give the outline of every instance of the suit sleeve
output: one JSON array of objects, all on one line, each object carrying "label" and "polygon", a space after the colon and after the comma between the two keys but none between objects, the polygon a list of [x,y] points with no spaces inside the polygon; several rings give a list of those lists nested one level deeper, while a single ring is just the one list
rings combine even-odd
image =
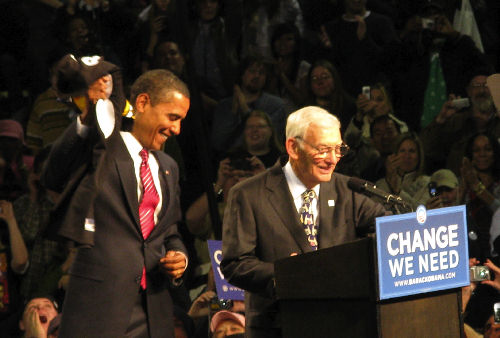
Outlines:
[{"label": "suit sleeve", "polygon": [[257,247],[257,226],[254,213],[256,211],[246,191],[235,187],[230,192],[228,204],[225,209],[223,227],[223,247],[222,251],[223,257],[221,264],[222,271],[226,279],[232,284],[253,293],[257,293],[269,297],[273,297],[274,285],[274,264],[270,262],[265,262],[256,257]]}]

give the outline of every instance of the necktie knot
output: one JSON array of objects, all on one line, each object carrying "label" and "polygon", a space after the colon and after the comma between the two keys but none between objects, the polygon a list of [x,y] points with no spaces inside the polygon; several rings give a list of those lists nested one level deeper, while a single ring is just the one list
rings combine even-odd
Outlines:
[{"label": "necktie knot", "polygon": [[144,148],[139,152],[140,157],[141,155],[142,161],[142,165],[143,165],[148,162],[149,155],[148,151]]},{"label": "necktie knot", "polygon": [[311,203],[314,198],[316,198],[316,194],[314,190],[313,189],[309,189],[305,191],[301,194],[304,203]]}]

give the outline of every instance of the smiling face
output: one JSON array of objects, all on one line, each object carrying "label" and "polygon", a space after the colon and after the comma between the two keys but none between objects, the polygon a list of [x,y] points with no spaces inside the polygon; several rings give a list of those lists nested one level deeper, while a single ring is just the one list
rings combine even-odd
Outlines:
[{"label": "smiling face", "polygon": [[148,94],[144,93],[138,95],[135,106],[136,116],[132,130],[132,135],[140,142],[142,146],[150,150],[160,150],[163,144],[170,136],[179,134],[181,129],[181,121],[185,118],[190,105],[190,100],[180,92],[176,91],[170,91],[164,94],[164,99],[152,106],[151,100]]},{"label": "smiling face", "polygon": [[155,62],[157,67],[167,69],[171,71],[178,76],[182,74],[185,64],[185,60],[179,49],[177,43],[169,41],[165,41],[159,45],[156,51],[155,58]]},{"label": "smiling face", "polygon": [[311,72],[311,76],[310,81],[311,89],[315,97],[322,98],[328,97],[332,95],[335,89],[334,83],[332,75],[328,69],[322,66],[316,66]]},{"label": "smiling face", "polygon": [[401,156],[402,160],[400,169],[405,173],[408,173],[416,170],[418,166],[419,161],[418,146],[414,141],[410,139],[405,139],[400,145],[398,151],[398,155]]},{"label": "smiling face", "polygon": [[336,127],[329,126],[313,123],[308,128],[303,138],[303,143],[300,139],[294,138],[288,138],[286,144],[288,153],[290,158],[290,162],[295,173],[302,182],[307,188],[311,188],[320,183],[330,181],[333,172],[339,160],[335,155],[333,151],[328,153],[325,157],[318,157],[318,150],[314,148],[334,147],[342,144],[340,129]]},{"label": "smiling face", "polygon": [[477,170],[481,171],[485,171],[489,170],[492,166],[494,162],[494,153],[493,148],[488,138],[484,135],[478,135],[474,141],[472,148],[472,163]]},{"label": "smiling face", "polygon": [[256,150],[261,150],[265,149],[269,147],[269,143],[272,133],[271,127],[270,127],[265,119],[261,117],[257,116],[250,116],[247,120],[245,126],[244,132],[245,138],[245,143],[249,151]]},{"label": "smiling face", "polygon": [[26,306],[23,314],[23,318],[21,324],[21,329],[24,330],[31,320],[31,315],[36,312],[43,328],[47,332],[49,325],[51,320],[57,316],[57,311],[53,303],[49,299],[45,298],[33,298]]}]

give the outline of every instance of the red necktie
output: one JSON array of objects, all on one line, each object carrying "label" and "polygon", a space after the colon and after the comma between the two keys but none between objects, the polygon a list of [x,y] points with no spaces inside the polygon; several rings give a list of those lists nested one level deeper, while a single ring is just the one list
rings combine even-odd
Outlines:
[{"label": "red necktie", "polygon": [[[139,153],[142,159],[142,162],[140,168],[140,177],[143,187],[143,192],[142,199],[139,205],[139,216],[142,234],[145,241],[147,239],[153,229],[155,224],[154,219],[154,213],[159,201],[159,196],[154,184],[153,178],[151,172],[148,162],[149,153],[146,149],[142,149]],[[146,290],[146,271],[144,266],[141,281],[141,287]]]}]

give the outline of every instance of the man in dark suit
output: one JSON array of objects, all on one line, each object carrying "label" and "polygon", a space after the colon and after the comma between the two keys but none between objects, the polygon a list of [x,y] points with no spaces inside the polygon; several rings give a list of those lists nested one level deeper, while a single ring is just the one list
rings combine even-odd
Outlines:
[{"label": "man in dark suit", "polygon": [[89,85],[79,105],[82,114],[53,146],[44,174],[45,186],[58,191],[65,190],[62,196],[69,201],[59,203],[67,208],[63,213],[64,221],[55,232],[79,244],[79,248],[70,272],[70,279],[64,305],[60,333],[61,337],[173,337],[173,304],[168,290],[169,284],[178,284],[187,264],[187,254],[176,227],[181,215],[179,202],[178,169],[174,160],[160,150],[167,137],[179,134],[181,123],[189,108],[189,93],[186,85],[170,72],[162,70],[150,71],[140,76],[131,87],[131,98],[135,119],[130,132],[120,131],[120,122],[125,100],[120,87],[119,74],[113,70],[106,76],[92,68],[103,64],[100,60],[75,60],[67,59],[65,67],[85,73],[83,82]]},{"label": "man in dark suit", "polygon": [[230,283],[245,289],[246,333],[249,337],[281,337],[279,313],[275,295],[274,262],[282,258],[333,246],[357,239],[357,228],[367,227],[373,223],[375,217],[387,214],[383,206],[349,189],[347,185],[348,177],[333,172],[337,163],[349,148],[342,143],[339,119],[318,107],[305,107],[293,113],[288,117],[286,131],[286,147],[288,156],[266,171],[242,182],[232,188],[224,215],[222,271]]}]

